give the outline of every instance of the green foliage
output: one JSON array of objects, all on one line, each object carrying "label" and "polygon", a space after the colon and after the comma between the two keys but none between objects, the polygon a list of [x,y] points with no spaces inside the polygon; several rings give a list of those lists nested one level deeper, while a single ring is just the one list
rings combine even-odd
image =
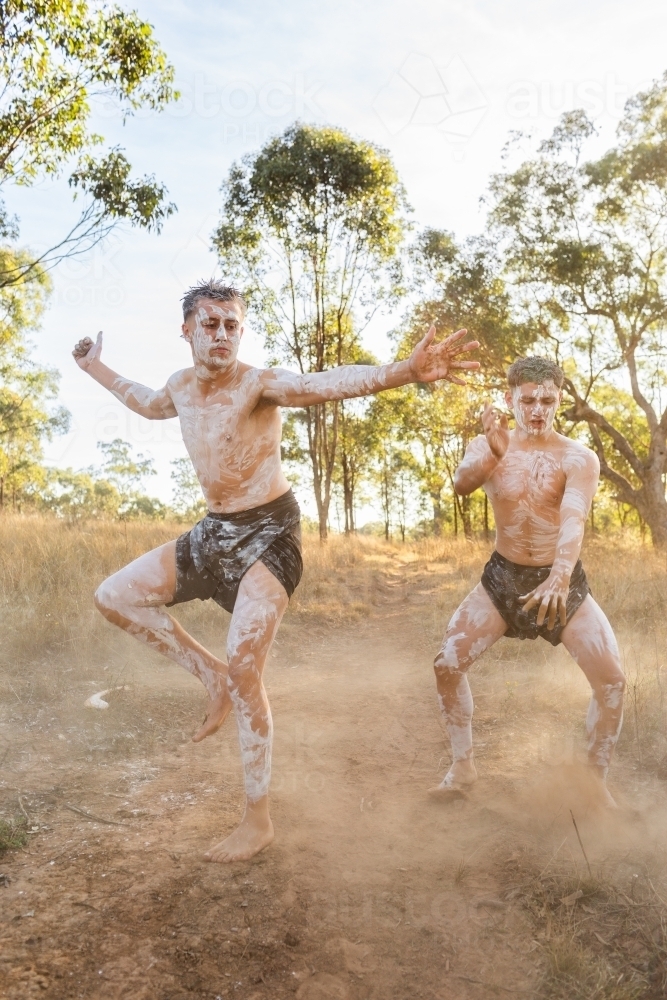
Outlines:
[{"label": "green foliage", "polygon": [[44,174],[58,174],[66,163],[101,138],[88,130],[91,97],[102,94],[114,98],[124,115],[146,106],[158,109],[173,98],[173,70],[152,34],[152,28],[133,11],[125,11],[116,5],[82,0],[46,0],[42,2],[11,0],[0,5],[0,75],[4,83],[0,105],[0,185],[10,178],[19,183],[31,183]]},{"label": "green foliage", "polygon": [[[275,358],[294,365],[302,372],[315,372],[358,360],[360,353],[358,312],[368,317],[381,302],[389,300],[399,292],[399,247],[406,229],[404,192],[388,154],[367,142],[357,141],[339,129],[296,124],[233,167],[224,186],[223,217],[213,239],[225,272],[246,291],[257,324]],[[304,419],[322,538],[325,534],[338,444],[340,409],[338,402],[309,408]]]},{"label": "green foliage", "polygon": [[196,522],[206,514],[207,508],[200,485],[190,459],[185,456],[171,461],[172,470],[171,477],[174,484],[172,506],[179,517],[188,522]]},{"label": "green foliage", "polygon": [[153,461],[140,454],[135,459],[132,455],[132,446],[118,437],[110,442],[99,442],[98,446],[105,459],[101,467],[101,478],[111,484],[117,492],[120,501],[115,515],[121,519],[135,519],[139,518],[162,519],[167,515],[167,507],[155,498],[150,498],[142,491],[143,477],[156,474]]},{"label": "green foliage", "polygon": [[79,168],[73,172],[69,181],[70,185],[89,194],[106,218],[118,220],[124,219],[135,225],[160,232],[164,221],[175,211],[175,204],[165,202],[166,188],[152,177],[132,182],[129,177],[131,166],[121,151],[116,147],[102,161],[97,161],[91,156],[84,157]]},{"label": "green foliage", "polygon": [[[44,482],[46,473],[42,466],[43,442],[68,429],[70,414],[62,407],[52,408],[47,404],[57,396],[59,376],[55,370],[38,364],[31,357],[26,335],[38,326],[49,285],[43,273],[39,272],[33,282],[20,281],[8,287],[0,288],[0,509],[9,501],[15,509],[30,500],[33,491]],[[3,259],[8,262],[16,259],[7,251]]]},{"label": "green foliage", "polygon": [[461,328],[467,328],[481,344],[476,356],[482,364],[484,380],[490,384],[504,383],[505,370],[517,356],[526,354],[537,338],[536,327],[525,319],[518,319],[508,290],[502,278],[502,262],[493,243],[486,237],[471,237],[459,246],[452,235],[444,231],[426,228],[410,251],[417,285],[420,291],[420,300],[409,321],[413,336],[402,344],[403,354],[408,353],[430,324],[435,324],[440,337],[445,337]]},{"label": "green foliage", "polygon": [[[629,101],[617,131],[617,144],[598,160],[584,163],[581,156],[594,128],[581,110],[565,114],[550,139],[542,143],[534,156],[514,170],[494,177],[491,186],[494,203],[490,222],[516,291],[513,305],[517,314],[534,325],[553,353],[575,361],[566,385],[572,403],[566,415],[574,424],[585,422],[600,460],[602,474],[611,484],[619,501],[631,505],[650,526],[655,544],[667,545],[667,507],[662,480],[667,468],[667,413],[659,395],[665,379],[665,334],[667,315],[667,76]],[[629,387],[636,407],[630,439],[625,415],[616,412],[612,419],[595,406],[594,391],[600,381]],[[644,426],[638,434],[637,420]]]},{"label": "green foliage", "polygon": [[[86,252],[121,219],[157,232],[175,207],[165,201],[166,189],[152,177],[131,181],[130,166],[121,150],[115,149],[96,161],[90,151],[104,139],[90,130],[91,100],[100,96],[114,101],[125,118],[141,107],[159,110],[176,95],[172,88],[173,71],[147,23],[134,12],[96,0],[44,0],[29,2],[14,0],[0,4],[0,189],[7,183],[30,185],[47,176],[59,176],[69,164],[75,165],[69,182],[76,191],[88,197],[79,219],[57,244],[36,258],[26,253],[14,253],[10,261],[0,259],[0,286],[33,277],[71,254]],[[14,242],[18,237],[18,220],[10,218],[0,200],[0,238]]]},{"label": "green foliage", "polygon": [[21,817],[12,821],[0,820],[0,856],[9,850],[22,848],[27,844],[28,838],[25,819]]},{"label": "green foliage", "polygon": [[107,517],[116,518],[121,507],[121,497],[116,487],[106,479],[96,478],[88,471],[75,471],[71,469],[48,470],[46,482],[39,492],[38,506],[68,520],[80,520]]}]

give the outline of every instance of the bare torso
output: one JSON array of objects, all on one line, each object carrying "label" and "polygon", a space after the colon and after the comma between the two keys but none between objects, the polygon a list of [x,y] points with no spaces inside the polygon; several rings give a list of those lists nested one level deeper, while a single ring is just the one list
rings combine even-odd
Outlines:
[{"label": "bare torso", "polygon": [[179,419],[183,438],[210,510],[214,512],[236,512],[265,504],[285,493],[290,486],[282,471],[280,461],[281,419],[280,408],[262,398],[261,370],[244,365],[238,365],[238,376],[231,385],[223,388],[203,385],[196,377],[194,369],[181,370],[168,380],[167,389]]},{"label": "bare torso", "polygon": [[[511,432],[507,452],[490,476],[483,487],[492,504],[496,526],[496,550],[510,561],[524,565],[545,566],[554,562],[561,525],[561,507],[569,474],[576,470],[584,469],[590,462],[591,451],[582,445],[554,432],[545,441],[533,442],[518,439],[515,432]],[[481,457],[490,451],[486,438],[482,434],[471,443],[468,454],[472,457]],[[590,472],[594,490],[595,484],[595,465]]]}]

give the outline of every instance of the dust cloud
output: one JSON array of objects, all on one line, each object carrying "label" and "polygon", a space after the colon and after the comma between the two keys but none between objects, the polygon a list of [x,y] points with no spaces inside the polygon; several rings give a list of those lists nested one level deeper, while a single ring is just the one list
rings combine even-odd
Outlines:
[{"label": "dust cloud", "polygon": [[[195,746],[189,739],[200,722],[205,697],[191,677],[108,626],[89,605],[93,586],[123,561],[168,538],[168,526],[69,528],[20,520],[2,527],[3,668],[0,692],[1,830],[14,843],[0,857],[0,996],[12,1000],[34,997],[150,1000],[223,997],[376,1000],[427,998],[470,1000],[513,994],[538,998],[663,998],[667,981],[667,863],[665,842],[667,757],[663,705],[665,569],[649,552],[589,545],[583,556],[593,591],[618,633],[628,678],[627,718],[609,780],[619,813],[600,808],[584,762],[587,683],[561,647],[502,639],[471,671],[478,784],[445,803],[426,795],[451,763],[436,701],[432,661],[453,608],[479,577],[485,547],[433,541],[402,547],[365,539],[306,544],[306,574],[272,651],[266,679],[276,727],[271,806],[277,840],[254,861],[230,866],[205,864],[202,853],[237,823],[244,801],[235,726]],[[177,611],[185,625],[218,654],[223,651],[228,616],[217,608],[195,605]],[[109,708],[84,706],[102,690]]]}]

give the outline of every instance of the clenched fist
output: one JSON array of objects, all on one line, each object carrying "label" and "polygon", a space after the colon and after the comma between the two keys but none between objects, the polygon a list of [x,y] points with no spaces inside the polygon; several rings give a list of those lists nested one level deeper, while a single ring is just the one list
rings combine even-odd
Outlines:
[{"label": "clenched fist", "polygon": [[76,344],[72,354],[80,368],[85,370],[89,367],[91,363],[99,358],[101,354],[103,337],[102,331],[100,331],[95,342],[89,337],[85,337]]}]

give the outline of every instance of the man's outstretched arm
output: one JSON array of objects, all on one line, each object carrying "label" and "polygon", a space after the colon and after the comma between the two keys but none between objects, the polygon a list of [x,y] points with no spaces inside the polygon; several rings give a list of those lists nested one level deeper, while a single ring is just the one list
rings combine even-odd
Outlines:
[{"label": "man's outstretched arm", "polygon": [[131,410],[149,419],[166,419],[178,415],[167,388],[154,390],[135,382],[123,378],[100,361],[102,346],[102,333],[100,332],[95,343],[89,337],[78,342],[72,353],[78,365]]},{"label": "man's outstretched arm", "polygon": [[281,406],[301,407],[329,401],[370,395],[413,382],[431,382],[443,379],[462,386],[466,383],[455,372],[479,368],[479,362],[462,360],[460,356],[479,347],[478,342],[474,341],[465,344],[461,342],[467,331],[460,330],[439,344],[434,344],[435,328],[431,327],[407,360],[378,366],[354,365],[341,366],[327,371],[308,374],[299,374],[280,369],[276,370],[269,369],[262,373],[263,399]]}]

